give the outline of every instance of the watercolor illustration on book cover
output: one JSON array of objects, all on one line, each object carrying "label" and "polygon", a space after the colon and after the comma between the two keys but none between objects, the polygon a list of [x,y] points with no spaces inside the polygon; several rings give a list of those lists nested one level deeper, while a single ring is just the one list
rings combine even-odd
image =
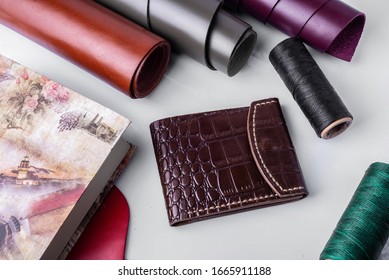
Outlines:
[{"label": "watercolor illustration on book cover", "polygon": [[117,139],[128,124],[127,119],[51,80],[5,57],[0,56],[0,217],[0,259],[35,259],[40,257],[107,156]]}]

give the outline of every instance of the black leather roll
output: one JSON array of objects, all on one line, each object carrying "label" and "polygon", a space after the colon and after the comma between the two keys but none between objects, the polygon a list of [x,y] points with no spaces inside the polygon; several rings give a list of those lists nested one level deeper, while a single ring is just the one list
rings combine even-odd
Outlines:
[{"label": "black leather roll", "polygon": [[246,64],[254,49],[257,37],[256,33],[249,24],[225,11],[221,7],[223,1],[219,0],[128,0],[94,0],[130,19],[162,37],[166,39],[171,43],[174,50],[185,54],[213,70],[218,70],[230,76],[236,75]]}]

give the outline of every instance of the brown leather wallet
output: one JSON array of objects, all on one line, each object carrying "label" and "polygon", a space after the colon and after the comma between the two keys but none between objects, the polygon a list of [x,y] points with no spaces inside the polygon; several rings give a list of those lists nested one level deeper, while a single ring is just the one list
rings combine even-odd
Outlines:
[{"label": "brown leather wallet", "polygon": [[253,102],[250,107],[221,110],[166,118],[153,122],[150,126],[151,134],[170,225],[173,226],[239,211],[297,200],[303,198],[308,195],[301,169],[277,97]]}]

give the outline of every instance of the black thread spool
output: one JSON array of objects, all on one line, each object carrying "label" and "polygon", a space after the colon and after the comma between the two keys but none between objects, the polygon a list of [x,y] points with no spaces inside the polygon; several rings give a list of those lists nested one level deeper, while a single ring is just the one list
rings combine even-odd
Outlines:
[{"label": "black thread spool", "polygon": [[280,76],[305,115],[318,136],[324,139],[330,139],[340,134],[350,126],[353,120],[352,116],[307,49],[300,39],[296,38],[288,38],[277,45],[269,54],[269,59],[275,69]]}]

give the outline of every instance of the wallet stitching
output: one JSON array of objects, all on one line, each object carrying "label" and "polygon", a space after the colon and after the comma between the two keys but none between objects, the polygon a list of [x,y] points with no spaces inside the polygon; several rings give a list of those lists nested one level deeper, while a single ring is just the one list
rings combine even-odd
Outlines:
[{"label": "wallet stitching", "polygon": [[[279,195],[273,194],[262,196],[256,197],[254,192],[254,197],[241,200],[239,196],[239,200],[221,204],[221,205],[212,206],[192,211],[191,210],[187,211],[187,214],[190,215],[194,214],[199,215],[205,212],[212,210],[217,210],[227,208],[231,206],[239,205],[243,205],[245,203],[254,203],[265,200],[269,199],[273,199],[275,197]],[[277,182],[268,169],[264,163],[263,159],[259,151],[258,144],[257,140],[255,136],[255,118],[257,106],[267,105],[278,102],[275,99],[270,101],[266,101],[259,103],[255,104],[254,108],[253,119],[253,132],[255,147],[256,152],[257,152],[260,159],[262,165],[269,176],[276,185],[284,192],[305,189],[302,186],[285,189],[281,187],[281,185]]]},{"label": "wallet stitching", "polygon": [[250,202],[248,203],[256,202],[270,198],[272,198],[276,196],[273,194],[269,194],[271,195],[267,195],[258,197],[250,198],[242,200],[239,197],[239,200],[224,204],[220,205],[213,206],[207,207],[193,211],[188,211],[188,214],[197,214],[208,211],[209,210],[216,210],[225,208],[239,204],[241,205],[245,203]]},{"label": "wallet stitching", "polygon": [[304,189],[302,186],[289,188],[288,189],[284,189],[272,175],[267,167],[264,162],[260,152],[259,151],[258,143],[257,141],[255,129],[256,125],[255,117],[256,115],[257,106],[267,105],[273,103],[277,103],[277,101],[273,100],[272,101],[268,101],[260,103],[255,104],[254,108],[253,119],[253,129],[252,129],[255,146],[255,149],[258,155],[261,162],[261,164],[264,168],[264,169],[272,181],[284,192],[285,192]]}]

